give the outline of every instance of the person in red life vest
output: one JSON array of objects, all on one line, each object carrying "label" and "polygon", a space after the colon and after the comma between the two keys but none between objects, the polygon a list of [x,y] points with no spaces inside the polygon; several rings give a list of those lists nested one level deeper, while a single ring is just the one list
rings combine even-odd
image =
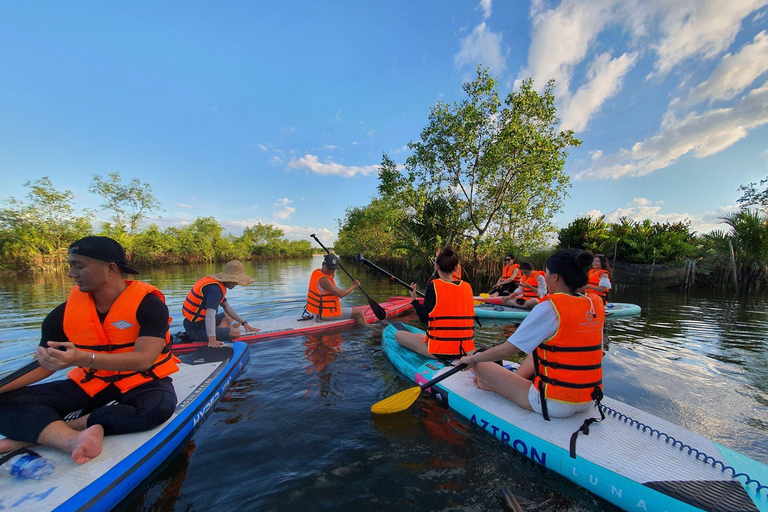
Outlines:
[{"label": "person in red life vest", "polygon": [[507,254],[504,259],[504,265],[502,275],[497,281],[490,291],[489,296],[493,297],[510,295],[519,285],[521,276],[520,269],[520,265],[516,264],[514,255],[510,254]]},{"label": "person in red life vest", "polygon": [[[178,369],[178,360],[171,354],[168,330],[170,318],[163,294],[156,287],[140,281],[123,280],[123,273],[135,274],[139,273],[127,266],[124,249],[117,242],[107,237],[89,236],[75,242],[69,247],[68,261],[70,268],[68,275],[76,282],[67,300],[50,312],[42,323],[42,339],[35,355],[41,366],[0,389],[0,433],[7,438],[0,440],[0,453],[36,444],[52,446],[67,452],[75,463],[84,463],[101,454],[103,436],[144,431],[154,428],[167,420],[174,412],[177,400],[171,377]],[[50,376],[56,371],[71,367],[68,379],[31,385]],[[80,409],[84,412],[76,420],[63,421],[67,415]]]},{"label": "person in red life vest", "polygon": [[[231,341],[241,336],[240,325],[248,332],[259,332],[258,328],[253,327],[237,313],[226,299],[226,293],[237,285],[246,286],[256,281],[246,274],[242,263],[237,260],[227,262],[223,271],[203,278],[197,281],[186,297],[182,307],[182,313],[184,317],[183,325],[187,336],[191,341],[207,341],[209,347],[224,347],[224,341]],[[217,312],[220,304],[224,312]]]},{"label": "person in red life vest", "polygon": [[[591,408],[592,402],[602,398],[603,327],[605,314],[602,302],[597,296],[579,294],[574,292],[588,283],[587,270],[594,257],[590,252],[570,249],[558,251],[549,258],[546,265],[546,280],[549,293],[547,299],[537,305],[505,343],[464,357],[459,361],[474,369],[476,386],[482,389],[494,391],[523,408],[542,414],[546,420],[552,417],[566,417]],[[508,358],[521,350],[529,355],[516,371],[512,372],[492,362]]]},{"label": "person in red life vest", "polygon": [[539,303],[547,293],[547,290],[544,271],[535,271],[532,262],[523,262],[520,266],[521,275],[520,284],[516,290],[510,295],[502,299],[502,304],[526,308],[531,309]]},{"label": "person in red life vest", "polygon": [[395,338],[399,344],[422,355],[435,359],[439,356],[455,357],[470,353],[474,348],[474,305],[472,288],[466,281],[454,281],[452,275],[458,263],[458,257],[450,246],[446,246],[437,257],[436,265],[440,279],[432,281],[426,287],[423,305],[416,298],[416,284],[412,282],[410,292],[413,306],[422,322],[427,326],[427,335],[405,331],[398,331]]},{"label": "person in red life vest", "polygon": [[612,286],[610,279],[610,273],[611,269],[607,259],[604,255],[599,254],[594,257],[591,269],[589,271],[589,282],[584,288],[584,292],[589,293],[593,293],[599,296],[605,305],[607,301],[606,296]]},{"label": "person in red life vest", "polygon": [[334,279],[338,265],[338,256],[334,254],[328,254],[324,258],[321,268],[313,271],[310,277],[305,312],[314,315],[315,321],[354,319],[361,326],[367,325],[365,314],[360,308],[342,308],[339,299],[345,297],[355,289],[361,286],[359,280],[354,280],[351,286],[342,290],[336,286]]}]

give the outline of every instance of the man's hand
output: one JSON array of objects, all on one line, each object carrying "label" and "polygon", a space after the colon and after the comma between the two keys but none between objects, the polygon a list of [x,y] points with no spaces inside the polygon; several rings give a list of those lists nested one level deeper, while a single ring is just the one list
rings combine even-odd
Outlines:
[{"label": "man's hand", "polygon": [[[48,347],[38,347],[36,353],[36,357],[42,367],[52,371],[55,371],[72,366],[87,366],[90,358],[90,355],[75,348],[74,344],[70,342],[63,342],[47,341]],[[83,354],[88,355],[88,360],[83,361]]]},{"label": "man's hand", "polygon": [[216,336],[211,336],[209,337],[208,338],[208,347],[210,347],[219,348],[224,346],[223,342],[216,339]]}]

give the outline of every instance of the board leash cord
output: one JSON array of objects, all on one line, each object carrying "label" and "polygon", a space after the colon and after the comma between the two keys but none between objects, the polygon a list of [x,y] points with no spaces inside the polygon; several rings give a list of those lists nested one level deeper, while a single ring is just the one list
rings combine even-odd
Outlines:
[{"label": "board leash cord", "polygon": [[747,473],[737,473],[736,469],[713,457],[681,441],[666,433],[647,425],[603,404],[599,404],[606,415],[609,415],[630,425],[643,432],[648,432],[651,436],[656,437],[675,447],[679,447],[680,451],[687,450],[688,455],[694,455],[696,459],[708,464],[724,473],[730,470],[732,478],[736,479],[740,477],[745,477],[745,485],[749,485],[756,484],[756,492],[768,491],[768,486],[763,485],[758,481],[752,478]]}]

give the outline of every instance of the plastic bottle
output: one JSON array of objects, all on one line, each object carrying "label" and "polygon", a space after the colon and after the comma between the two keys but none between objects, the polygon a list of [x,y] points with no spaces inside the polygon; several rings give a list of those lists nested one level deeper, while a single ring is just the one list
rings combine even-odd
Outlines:
[{"label": "plastic bottle", "polygon": [[8,460],[0,466],[0,468],[11,475],[21,479],[32,479],[39,480],[44,478],[51,474],[55,468],[53,461],[37,454],[21,453]]}]

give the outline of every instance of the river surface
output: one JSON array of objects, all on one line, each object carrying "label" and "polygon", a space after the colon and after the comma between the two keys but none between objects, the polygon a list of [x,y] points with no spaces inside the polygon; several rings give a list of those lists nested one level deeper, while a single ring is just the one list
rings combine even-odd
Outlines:
[{"label": "river surface", "polygon": [[[116,509],[155,511],[226,511],[381,510],[404,511],[461,510],[497,511],[503,509],[502,486],[508,485],[525,511],[610,511],[618,509],[551,471],[542,468],[431,399],[422,396],[406,413],[376,417],[369,412],[373,403],[414,385],[391,366],[380,348],[381,326],[333,331],[323,335],[285,337],[252,345],[250,366],[182,450]],[[612,301],[637,303],[644,309],[639,317],[606,321],[607,353],[603,363],[606,394],[687,428],[768,464],[768,305],[763,298],[742,299],[699,292],[687,293],[659,290],[613,292]],[[39,341],[41,322],[47,313],[66,298],[72,282],[64,276],[10,278],[0,283],[0,299],[7,305],[0,313],[0,377],[26,364]],[[320,257],[304,260],[246,263],[247,272],[258,280],[249,287],[237,287],[227,295],[231,305],[253,325],[275,316],[299,315],[304,304],[309,273],[320,264]],[[173,317],[172,332],[181,330],[181,302],[198,277],[220,271],[224,265],[147,269],[140,277],[164,291]],[[405,295],[405,290],[352,261],[343,263],[372,297],[381,302],[391,295]],[[505,323],[486,321],[477,330],[477,344],[488,347],[504,340],[512,331]],[[367,301],[356,291],[342,301],[347,305],[363,305]],[[351,281],[339,270],[336,282],[343,287]],[[412,311],[401,319],[418,326]]]}]

